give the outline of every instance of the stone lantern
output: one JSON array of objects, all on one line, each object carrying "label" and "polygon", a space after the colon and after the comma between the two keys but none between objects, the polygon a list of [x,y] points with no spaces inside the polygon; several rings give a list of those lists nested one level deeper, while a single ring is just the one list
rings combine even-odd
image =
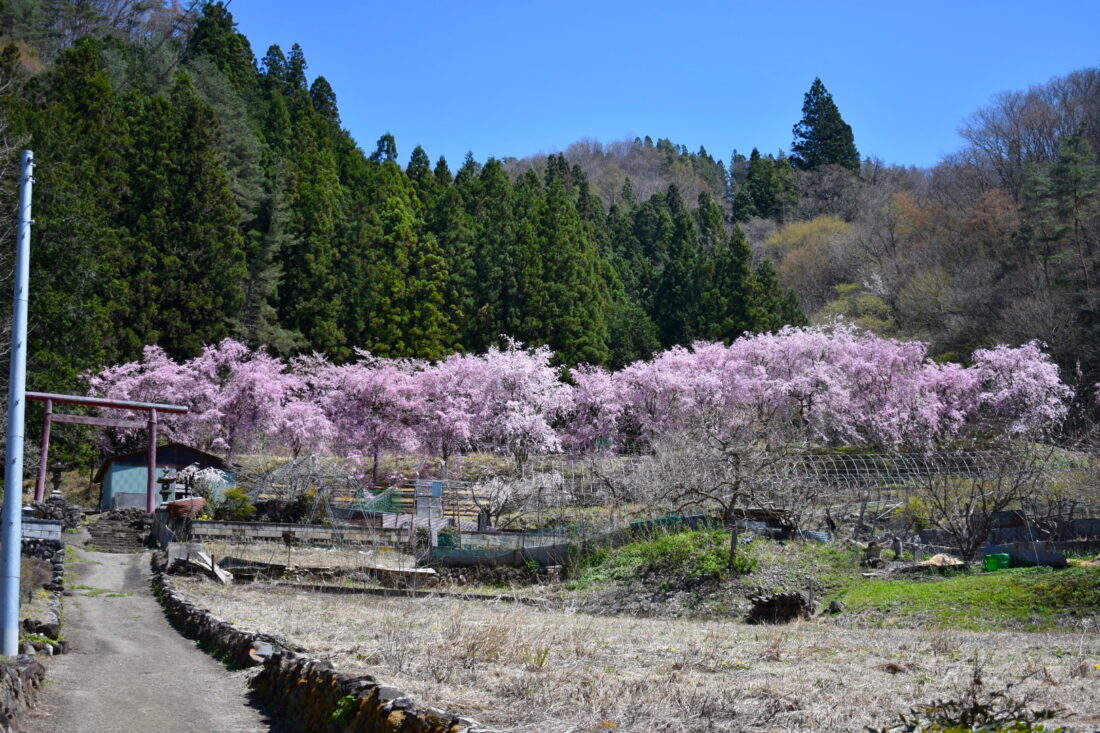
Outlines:
[{"label": "stone lantern", "polygon": [[62,479],[62,472],[64,468],[64,465],[60,463],[53,463],[50,468],[52,473],[51,477],[52,487],[50,498],[52,499],[56,498],[58,499],[62,498],[60,487]]},{"label": "stone lantern", "polygon": [[179,477],[178,472],[174,471],[169,471],[156,480],[161,486],[160,492],[162,503],[166,503],[175,499],[175,484]]}]

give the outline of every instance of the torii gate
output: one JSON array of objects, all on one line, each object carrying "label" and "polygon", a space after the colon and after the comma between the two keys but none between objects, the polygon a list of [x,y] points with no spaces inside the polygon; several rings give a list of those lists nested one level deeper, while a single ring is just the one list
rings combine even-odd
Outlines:
[{"label": "torii gate", "polygon": [[[45,414],[43,423],[39,469],[35,489],[35,501],[44,500],[51,426],[53,422],[136,429],[147,428],[149,433],[147,491],[147,512],[153,514],[156,508],[156,453],[158,413],[175,414],[186,414],[189,407],[178,405],[140,402],[122,400],[33,392],[27,391],[26,400],[45,402]],[[149,416],[147,421],[53,413],[54,404],[69,404],[147,412]]]}]

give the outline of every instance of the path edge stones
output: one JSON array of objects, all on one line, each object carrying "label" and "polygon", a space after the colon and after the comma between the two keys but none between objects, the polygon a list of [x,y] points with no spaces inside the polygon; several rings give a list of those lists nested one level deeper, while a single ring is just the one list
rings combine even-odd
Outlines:
[{"label": "path edge stones", "polygon": [[39,653],[60,653],[66,651],[66,643],[59,641],[62,630],[62,612],[65,575],[66,545],[63,541],[23,537],[21,541],[21,557],[36,557],[51,565],[51,582],[45,587],[50,593],[46,620],[26,618],[21,621],[20,630],[25,633],[36,633],[51,640],[21,645],[21,654],[15,657],[0,658],[0,733],[14,733],[21,730],[22,717],[36,706],[39,693],[46,679],[46,667],[34,657]]},{"label": "path edge stones", "polygon": [[473,720],[421,704],[398,689],[381,684],[371,675],[353,676],[336,671],[332,664],[289,649],[285,640],[265,634],[241,630],[191,602],[172,584],[170,578],[160,569],[155,554],[152,581],[154,593],[172,624],[183,636],[194,640],[208,653],[227,664],[238,667],[260,667],[249,680],[255,702],[264,706],[267,713],[292,722],[303,730],[327,733],[494,733]]}]

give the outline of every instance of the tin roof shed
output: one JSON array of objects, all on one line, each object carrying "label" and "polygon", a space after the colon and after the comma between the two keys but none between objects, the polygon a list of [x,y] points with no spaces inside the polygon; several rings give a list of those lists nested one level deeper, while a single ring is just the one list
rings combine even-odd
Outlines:
[{"label": "tin roof shed", "polygon": [[[147,488],[147,451],[140,451],[109,457],[103,462],[93,478],[93,482],[101,485],[100,509],[118,509],[130,507],[145,507]],[[178,471],[195,463],[201,468],[216,468],[226,473],[226,488],[235,485],[236,477],[226,462],[219,457],[180,443],[173,442],[157,448],[157,479],[171,471]]]}]

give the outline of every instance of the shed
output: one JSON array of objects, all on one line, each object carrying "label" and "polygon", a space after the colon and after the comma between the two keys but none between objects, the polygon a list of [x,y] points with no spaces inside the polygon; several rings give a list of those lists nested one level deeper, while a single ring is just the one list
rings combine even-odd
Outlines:
[{"label": "shed", "polygon": [[[101,465],[93,479],[101,488],[100,509],[119,509],[133,507],[146,508],[146,500],[148,471],[147,467],[148,455],[146,450],[109,457]],[[172,442],[157,448],[157,479],[171,471],[177,471],[194,464],[202,468],[215,468],[225,472],[226,478],[221,490],[236,486],[236,476],[225,462],[219,457],[180,443]]]}]

